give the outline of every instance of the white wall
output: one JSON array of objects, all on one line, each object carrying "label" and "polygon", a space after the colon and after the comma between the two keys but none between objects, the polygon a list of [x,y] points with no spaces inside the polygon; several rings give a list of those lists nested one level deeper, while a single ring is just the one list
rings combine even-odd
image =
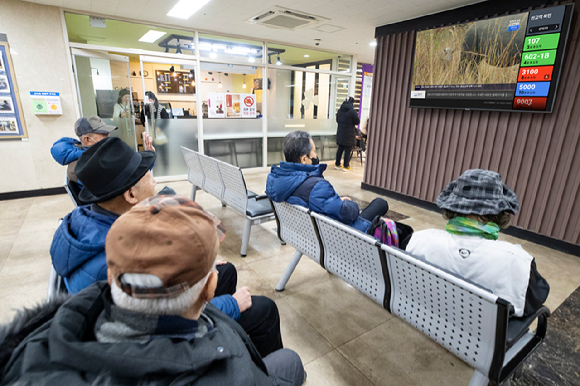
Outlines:
[{"label": "white wall", "polygon": [[[29,141],[13,140],[0,140],[0,165],[4,165],[0,174],[0,193],[50,188],[61,186],[64,178],[65,169],[53,160],[50,153],[50,148],[55,141],[64,136],[74,136],[74,123],[76,119],[75,104],[77,103],[72,94],[73,86],[70,75],[59,8],[34,3],[10,0],[0,0],[0,33],[6,33],[10,45],[14,67],[13,71],[19,88],[24,119],[29,135]],[[35,116],[32,112],[29,91],[52,91],[60,93],[63,115],[59,116]]]}]

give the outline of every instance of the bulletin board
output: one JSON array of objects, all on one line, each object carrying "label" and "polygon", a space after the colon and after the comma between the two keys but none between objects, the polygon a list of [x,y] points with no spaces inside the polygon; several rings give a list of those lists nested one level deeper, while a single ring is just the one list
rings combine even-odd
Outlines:
[{"label": "bulletin board", "polygon": [[6,41],[6,35],[0,34],[0,139],[28,138],[28,134],[26,129],[21,106],[20,97],[13,69],[14,68],[11,57],[8,43]]}]

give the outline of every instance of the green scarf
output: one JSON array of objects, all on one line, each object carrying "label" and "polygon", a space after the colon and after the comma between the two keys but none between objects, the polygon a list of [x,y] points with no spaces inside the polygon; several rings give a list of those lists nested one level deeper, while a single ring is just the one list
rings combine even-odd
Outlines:
[{"label": "green scarf", "polygon": [[500,227],[491,221],[484,225],[477,221],[464,217],[456,217],[450,220],[446,226],[446,231],[452,234],[459,235],[478,236],[493,240],[498,240]]}]

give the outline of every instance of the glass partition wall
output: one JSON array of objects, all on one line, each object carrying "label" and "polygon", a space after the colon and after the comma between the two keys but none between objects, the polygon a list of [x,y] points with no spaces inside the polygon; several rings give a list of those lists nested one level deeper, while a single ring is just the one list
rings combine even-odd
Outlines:
[{"label": "glass partition wall", "polygon": [[[336,147],[336,111],[348,96],[352,76],[351,67],[357,64],[353,56],[237,38],[233,38],[106,19],[108,31],[91,29],[88,16],[65,13],[71,50],[95,53],[99,55],[118,54],[109,58],[97,57],[93,59],[73,54],[82,115],[109,114],[104,107],[98,108],[104,90],[109,90],[109,99],[119,95],[121,89],[130,90],[131,106],[127,113],[106,119],[119,120],[115,124],[121,128],[123,119],[127,122],[117,135],[134,148],[142,150],[142,132],[147,131],[152,137],[158,156],[154,172],[156,177],[181,177],[188,173],[181,153],[180,145],[243,168],[265,166],[283,161],[282,145],[284,136],[293,130],[305,130],[313,136],[321,160],[333,160]],[[101,85],[108,73],[100,60],[109,60],[111,84]]]},{"label": "glass partition wall", "polygon": [[155,176],[173,176],[187,174],[187,170],[180,147],[183,146],[196,151],[199,149],[197,98],[196,91],[198,84],[196,73],[196,61],[160,58],[141,55],[139,64],[142,71],[141,84],[141,93],[136,93],[138,98],[143,101],[140,130],[147,130],[153,141],[157,156],[154,172]]}]

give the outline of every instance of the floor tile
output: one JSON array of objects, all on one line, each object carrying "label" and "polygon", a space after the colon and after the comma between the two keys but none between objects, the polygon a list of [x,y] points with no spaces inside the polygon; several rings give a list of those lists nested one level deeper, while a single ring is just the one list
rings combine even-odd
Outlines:
[{"label": "floor tile", "polygon": [[[303,290],[308,290],[314,285],[322,283],[330,280],[331,274],[319,265],[306,256],[302,256],[291,277],[286,286],[284,291],[279,293],[283,296],[289,296]],[[275,288],[290,262],[291,262],[295,252],[294,252],[249,263],[247,264],[256,272],[271,286]]]},{"label": "floor tile", "polygon": [[281,298],[280,294],[271,286],[264,280],[252,269],[246,265],[236,267],[238,275],[238,280],[237,287],[238,289],[244,286],[249,287],[250,293],[254,295],[266,296],[274,300]]},{"label": "floor tile", "polygon": [[2,296],[5,289],[15,287],[26,288],[30,285],[40,282],[48,283],[51,269],[51,260],[49,255],[43,254],[38,255],[28,256],[26,258],[9,256],[6,260],[0,272],[0,296]]},{"label": "floor tile", "polygon": [[313,285],[311,289],[302,291],[296,294],[284,297],[288,304],[300,314],[330,342],[336,347],[341,345],[392,318],[393,316],[379,305],[334,275],[332,279],[317,285]]},{"label": "floor tile", "polygon": [[[360,386],[372,386],[373,384],[358,370],[337,351],[335,350],[322,357],[306,365],[305,368],[308,377],[305,386],[349,386],[353,385]],[[394,381],[391,385],[398,385]]]},{"label": "floor tile", "polygon": [[24,219],[29,211],[31,205],[34,201],[34,198],[24,198],[26,199],[8,200],[4,201],[0,201],[0,213],[2,214],[1,218],[4,220]]},{"label": "floor tile", "polygon": [[333,346],[302,317],[297,313],[286,303],[284,299],[278,299],[276,302],[282,323],[281,324],[281,330],[284,347],[291,349],[297,352],[305,365],[323,356],[333,350]]},{"label": "floor tile", "polygon": [[[0,290],[0,325],[10,322],[15,315],[17,311],[25,307],[32,307],[44,301],[47,293],[48,281],[39,281],[37,282],[29,283],[24,286],[22,285],[15,285],[9,288]],[[27,290],[23,291],[23,286]]]},{"label": "floor tile", "polygon": [[398,318],[394,318],[338,348],[340,352],[376,385],[446,385],[467,385],[473,372],[469,366],[448,352],[438,344]]}]

